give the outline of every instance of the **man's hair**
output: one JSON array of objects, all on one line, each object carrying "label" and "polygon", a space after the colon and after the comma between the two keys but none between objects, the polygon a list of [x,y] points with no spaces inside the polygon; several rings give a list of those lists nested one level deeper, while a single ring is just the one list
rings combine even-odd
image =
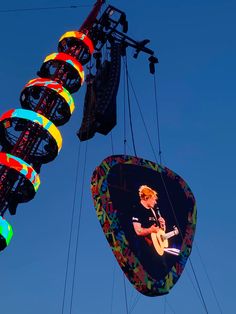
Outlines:
[{"label": "man's hair", "polygon": [[146,200],[154,196],[158,197],[158,193],[157,192],[146,185],[143,185],[139,187],[139,196],[141,200]]}]

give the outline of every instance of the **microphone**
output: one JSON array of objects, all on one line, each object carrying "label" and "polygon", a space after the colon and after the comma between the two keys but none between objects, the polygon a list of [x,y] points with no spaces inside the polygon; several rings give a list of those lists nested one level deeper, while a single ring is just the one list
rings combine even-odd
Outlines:
[{"label": "microphone", "polygon": [[156,204],[154,207],[155,212],[156,211],[158,212],[156,213],[160,216],[158,217],[161,217],[161,214],[158,206]]}]

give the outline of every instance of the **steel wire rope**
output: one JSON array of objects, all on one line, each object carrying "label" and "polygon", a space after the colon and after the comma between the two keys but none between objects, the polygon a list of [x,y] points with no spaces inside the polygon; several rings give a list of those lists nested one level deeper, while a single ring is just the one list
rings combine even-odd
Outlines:
[{"label": "steel wire rope", "polygon": [[[137,96],[134,90],[132,82],[130,78],[129,76],[129,78],[131,87],[133,91],[139,110],[148,138],[154,155],[155,156],[155,160],[158,164],[158,159],[155,153],[154,147],[153,147],[149,133],[147,129],[145,121],[138,101]],[[189,258],[191,266],[197,285],[200,295],[201,300],[203,305],[206,312],[207,314],[208,312],[208,311],[205,300],[202,293],[199,283],[194,270],[191,260],[190,256]],[[161,173],[161,178],[167,195],[168,197],[169,202],[171,206],[172,211],[176,222],[179,227],[179,225],[178,220],[175,214],[173,205],[171,200],[167,189],[163,178]],[[180,229],[180,233],[182,240],[183,238],[183,236]],[[159,144],[160,146],[160,142],[159,140]],[[159,153],[161,152],[159,149]],[[156,84],[155,85],[156,87]]]},{"label": "steel wire rope", "polygon": [[128,66],[127,57],[125,56],[124,58],[126,78],[126,82],[127,96],[128,104],[129,120],[131,135],[132,142],[134,154],[136,158],[137,156],[136,149],[135,147],[134,136],[132,120],[131,107],[130,95],[129,84],[129,77]]},{"label": "steel wire rope", "polygon": [[[124,86],[123,103],[123,118],[124,138],[123,142],[124,146],[124,155],[126,155],[127,142],[126,125],[126,82],[125,84],[126,80],[126,76],[125,67],[124,65],[123,71],[124,73],[123,72],[124,82]],[[124,64],[124,59],[123,61],[123,66]]]},{"label": "steel wire rope", "polygon": [[166,314],[166,296],[165,296],[163,301],[164,305],[163,313]]},{"label": "steel wire rope", "polygon": [[111,147],[112,155],[114,155],[114,144],[112,132],[111,130],[110,135]]},{"label": "steel wire rope", "polygon": [[[114,292],[115,276],[116,265],[116,261],[114,261],[113,271],[112,278],[112,284],[111,295],[110,310],[110,314],[112,314],[113,310],[113,304]],[[113,156],[114,154],[114,145],[113,141],[112,130],[110,133],[111,145],[111,150]]]},{"label": "steel wire rope", "polygon": [[66,270],[64,284],[63,296],[62,307],[62,314],[64,313],[65,299],[67,283],[68,277],[69,263],[71,247],[72,237],[73,223],[75,212],[76,193],[78,181],[79,167],[80,154],[80,150],[81,146],[79,141],[79,143],[77,156],[76,167],[75,186],[74,191],[73,202],[71,218],[70,226],[70,230],[68,248],[67,257]]},{"label": "steel wire rope", "polygon": [[[174,207],[167,189],[165,182],[163,178],[162,173],[160,173],[160,175],[164,188],[166,192],[167,197],[172,211],[172,213],[175,219],[175,221],[179,230],[179,233],[182,239],[183,241],[184,239],[184,238],[180,228],[179,227],[179,223],[174,210]],[[191,257],[189,255],[189,260],[190,264],[198,289],[202,303],[203,306],[207,314],[208,312],[209,314],[207,307],[202,291],[198,280],[192,263]]]},{"label": "steel wire rope", "polygon": [[166,296],[165,295],[166,302],[166,306],[167,304],[169,308],[173,314],[175,314],[176,313],[168,301]]},{"label": "steel wire rope", "polygon": [[111,297],[110,310],[110,314],[112,314],[113,310],[113,304],[114,292],[115,276],[116,264],[115,264],[116,262],[114,261],[113,271],[113,275],[112,278],[113,276],[112,285]]},{"label": "steel wire rope", "polygon": [[190,275],[190,274],[187,268],[185,268],[185,270],[189,279],[190,283],[191,281],[192,286],[195,291],[197,296],[198,296],[198,297],[201,302],[201,297],[198,290],[197,291],[197,287],[196,287],[192,278]]},{"label": "steel wire rope", "polygon": [[9,9],[4,9],[0,10],[0,13],[6,13],[17,12],[34,11],[50,10],[67,9],[74,9],[84,7],[91,7],[91,5],[83,4],[79,5],[75,5],[65,6],[45,7],[31,8],[27,8]]},{"label": "steel wire rope", "polygon": [[123,272],[123,281],[124,289],[125,301],[125,305],[126,313],[129,314],[128,307],[127,295],[126,282],[125,275]]},{"label": "steel wire rope", "polygon": [[129,314],[131,314],[139,301],[141,297],[141,295],[137,293],[137,294],[131,307],[130,306]]},{"label": "steel wire rope", "polygon": [[200,260],[206,276],[212,291],[214,297],[218,308],[220,313],[222,314],[223,312],[222,308],[221,307],[220,303],[217,296],[213,285],[207,270],[207,268],[200,253],[200,250],[196,242],[195,244],[199,258]]},{"label": "steel wire rope", "polygon": [[[126,81],[130,83],[136,102],[138,106],[139,111],[144,127],[153,153],[155,157],[156,160],[157,158],[157,157],[155,153],[154,147],[151,140],[146,124],[144,119],[140,105],[136,94],[131,80],[130,75],[129,77],[128,67],[126,67],[127,62],[125,63],[126,75]],[[130,309],[129,313],[132,313],[135,307],[139,301],[140,299],[140,295],[137,295],[135,300],[133,304]],[[127,84],[127,89],[129,88],[129,84]],[[135,156],[137,156],[136,154]]]},{"label": "steel wire rope", "polygon": [[157,97],[157,86],[156,79],[156,75],[155,72],[153,76],[154,78],[154,94],[155,102],[156,116],[157,130],[158,146],[159,152],[158,152],[160,164],[162,164],[162,158],[161,153],[162,155],[161,145],[160,132],[159,115],[159,111]]},{"label": "steel wire rope", "polygon": [[152,143],[151,138],[148,131],[144,118],[141,108],[141,106],[140,105],[135,91],[130,77],[129,78],[129,79],[131,87],[132,90],[136,101],[136,103],[138,107],[141,118],[144,126],[147,137],[148,137],[149,143],[151,147],[155,160],[158,162],[157,159],[158,159],[156,155],[154,147]]},{"label": "steel wire rope", "polygon": [[[75,275],[76,268],[77,264],[78,246],[79,241],[80,229],[81,217],[82,209],[83,193],[84,189],[82,188],[80,200],[79,213],[77,225],[76,245],[75,253],[74,266],[73,272],[72,287],[72,288],[70,304],[70,314],[72,313],[73,298],[74,294]],[[85,149],[84,158],[84,162],[82,176],[82,187],[84,186],[85,174],[86,165],[87,155],[87,149],[88,143],[86,140]]]},{"label": "steel wire rope", "polygon": [[189,258],[191,268],[194,275],[194,277],[196,281],[199,291],[201,297],[206,313],[209,313],[207,307],[205,300],[203,296],[203,294],[198,280],[196,274],[195,270],[193,266],[192,260],[193,259]]},{"label": "steel wire rope", "polygon": [[123,141],[124,147],[124,155],[128,154],[127,153],[127,149],[128,147],[131,151],[131,147],[128,145],[127,136],[127,125],[126,119],[127,121],[126,104],[126,73],[124,60],[123,59],[124,71],[123,75],[124,79],[124,85],[123,102],[123,118],[124,124],[123,122],[124,133],[124,137]]},{"label": "steel wire rope", "polygon": [[[137,297],[138,292],[134,289],[132,289],[132,293],[130,299],[130,304],[129,313],[132,313],[130,312],[133,305]],[[134,294],[136,291],[136,295],[134,297]]]}]

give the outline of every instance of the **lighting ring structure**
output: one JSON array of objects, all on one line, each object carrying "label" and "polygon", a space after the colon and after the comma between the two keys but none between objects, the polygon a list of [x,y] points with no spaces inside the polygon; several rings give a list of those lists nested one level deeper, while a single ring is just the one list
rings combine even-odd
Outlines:
[{"label": "lighting ring structure", "polygon": [[[60,66],[64,66],[63,71],[64,73],[68,71],[69,77],[69,82],[65,81],[63,85],[70,93],[74,92],[78,90],[84,82],[85,77],[83,69],[83,67],[80,62],[77,61],[77,59],[66,53],[62,52],[58,53],[53,53],[47,56],[44,61],[39,72],[38,73],[39,76],[43,78],[49,78],[53,79],[57,72],[60,71]],[[63,80],[63,76],[62,79],[60,80]]]},{"label": "lighting ring structure", "polygon": [[28,129],[31,130],[33,125],[37,125],[41,128],[41,132],[38,137],[42,136],[42,140],[46,138],[49,145],[47,151],[44,152],[44,158],[43,163],[47,163],[55,158],[59,152],[62,146],[62,137],[58,129],[52,122],[42,115],[33,111],[24,109],[11,109],[3,114],[0,118],[0,127],[3,132],[0,139],[2,145],[6,147],[9,146],[8,148],[14,145],[17,140],[17,136],[13,137],[8,131],[15,122],[14,131],[18,127],[17,124],[24,123],[22,131],[26,131],[27,123],[29,123]]},{"label": "lighting ring structure", "polygon": [[24,109],[29,109],[37,112],[36,107],[38,107],[42,98],[45,97],[45,93],[49,94],[47,99],[48,103],[53,102],[54,107],[53,112],[49,112],[47,117],[45,113],[44,116],[51,120],[55,125],[62,125],[66,123],[70,118],[75,108],[74,100],[70,93],[59,83],[55,81],[44,78],[36,78],[31,80],[26,84],[21,93],[20,97],[21,105]]},{"label": "lighting ring structure", "polygon": [[12,227],[1,215],[0,217],[0,251],[4,250],[9,244],[13,235],[13,232]]},{"label": "lighting ring structure", "polygon": [[85,44],[88,49],[91,55],[94,51],[94,46],[92,41],[88,36],[81,32],[77,31],[69,31],[64,34],[63,34],[59,40],[59,46],[61,46],[63,40],[67,41],[69,39],[73,39],[77,41],[81,41]]},{"label": "lighting ring structure", "polygon": [[0,165],[7,167],[15,171],[26,178],[32,185],[34,189],[36,193],[38,189],[40,184],[40,178],[36,171],[26,162],[20,158],[7,153],[0,152]]}]

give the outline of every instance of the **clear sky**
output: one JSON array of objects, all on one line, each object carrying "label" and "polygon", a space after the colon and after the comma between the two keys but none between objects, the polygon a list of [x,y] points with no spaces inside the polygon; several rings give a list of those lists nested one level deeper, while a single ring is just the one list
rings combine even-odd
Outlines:
[{"label": "clear sky", "polygon": [[[108,2],[125,11],[129,22],[129,35],[137,39],[150,38],[150,47],[155,51],[160,63],[157,68],[158,101],[160,120],[162,155],[164,164],[182,176],[188,183],[196,197],[198,209],[198,222],[191,260],[209,313],[234,313],[235,309],[235,240],[235,157],[236,153],[235,146],[235,77],[236,69],[235,16],[236,4],[234,0],[146,1],[114,1]],[[1,255],[1,278],[0,313],[17,314],[55,314],[62,313],[62,304],[68,245],[75,187],[76,165],[79,143],[76,133],[81,121],[85,87],[75,94],[76,110],[70,121],[60,129],[63,136],[63,147],[58,157],[53,162],[43,166],[41,173],[41,185],[34,200],[19,206],[16,216],[6,216],[14,229],[14,236],[11,244]],[[123,274],[115,260],[99,225],[90,193],[90,178],[95,167],[112,152],[110,136],[96,135],[92,140],[81,145],[81,154],[75,200],[76,208],[72,235],[73,239],[64,314],[69,313],[76,235],[80,204],[82,208],[72,313],[77,314],[126,314],[124,280]],[[9,109],[20,107],[19,96],[23,86],[34,77],[46,55],[56,51],[58,39],[66,31],[78,29],[87,15],[94,2],[57,0],[21,1],[13,0],[1,4],[0,13],[1,44],[0,73],[1,92],[0,96],[1,114]],[[126,279],[125,284],[129,309],[135,314],[154,313],[200,314],[205,312],[198,293],[189,261],[182,277],[166,297],[148,298],[137,294]],[[157,152],[157,136],[154,115],[154,101],[153,78],[149,73],[146,56],[141,56],[136,60],[132,59],[132,49],[129,53],[130,77],[137,93],[145,119]],[[132,98],[133,125],[138,156],[154,161],[135,102]],[[124,153],[123,136],[123,85],[122,81],[118,101],[118,124],[112,134],[115,155]],[[91,5],[91,7],[67,9],[4,12],[11,9],[79,5]],[[131,137],[128,131],[127,152],[133,155]],[[83,181],[83,168],[85,164],[85,177]],[[87,144],[86,164],[84,159]]]}]

